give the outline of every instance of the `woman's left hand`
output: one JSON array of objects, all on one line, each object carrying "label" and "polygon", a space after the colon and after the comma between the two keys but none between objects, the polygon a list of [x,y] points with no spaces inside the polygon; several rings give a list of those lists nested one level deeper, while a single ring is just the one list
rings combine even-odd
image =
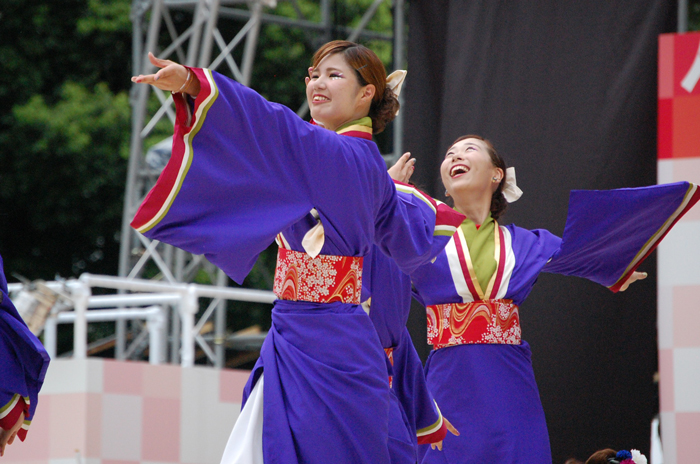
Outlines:
[{"label": "woman's left hand", "polygon": [[408,183],[415,169],[415,158],[410,158],[411,154],[408,152],[402,155],[396,162],[388,171],[389,174],[392,179],[404,183]]},{"label": "woman's left hand", "polygon": [[643,280],[649,275],[645,272],[638,272],[634,271],[627,280],[621,287],[619,291],[625,291],[629,286],[629,285],[638,280]]}]

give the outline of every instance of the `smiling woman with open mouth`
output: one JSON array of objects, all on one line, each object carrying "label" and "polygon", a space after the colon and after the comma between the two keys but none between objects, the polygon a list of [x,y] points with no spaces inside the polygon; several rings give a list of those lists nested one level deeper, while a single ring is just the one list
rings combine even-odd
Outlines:
[{"label": "smiling woman with open mouth", "polygon": [[[429,344],[434,346],[425,367],[426,381],[442,412],[460,432],[459,436],[447,434],[442,452],[424,446],[423,464],[490,463],[551,464],[552,460],[546,423],[531,361],[530,346],[522,338],[519,307],[529,294],[541,271],[583,277],[606,286],[614,291],[625,290],[629,284],[647,276],[635,270],[681,216],[699,200],[700,193],[695,185],[686,182],[633,189],[572,192],[563,240],[543,229],[527,230],[511,224],[503,226],[498,223],[509,203],[518,199],[522,193],[516,184],[514,168],[509,168],[490,142],[479,136],[469,135],[458,138],[448,149],[439,171],[447,194],[453,200],[455,209],[465,215],[466,219],[434,262],[423,265],[410,275],[417,296],[426,306]],[[389,173],[402,172],[401,166],[393,166]],[[409,163],[408,156],[403,156],[398,163]]]}]

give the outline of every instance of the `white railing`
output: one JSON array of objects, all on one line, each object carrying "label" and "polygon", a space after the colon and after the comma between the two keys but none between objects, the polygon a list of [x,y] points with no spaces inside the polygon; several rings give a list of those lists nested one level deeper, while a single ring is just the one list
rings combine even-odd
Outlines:
[{"label": "white railing", "polygon": [[[166,283],[147,280],[84,274],[78,279],[71,279],[64,282],[46,282],[49,288],[58,292],[69,292],[63,296],[72,302],[73,311],[52,312],[46,320],[44,342],[50,355],[56,356],[56,324],[74,323],[74,336],[73,357],[81,359],[87,357],[87,322],[127,320],[146,320],[149,331],[149,363],[158,364],[165,359],[165,332],[167,317],[165,306],[177,307],[181,322],[181,365],[186,368],[194,365],[196,343],[213,359],[213,352],[201,335],[200,331],[212,313],[216,305],[212,303],[199,320],[195,321],[199,308],[199,298],[207,298],[265,303],[273,303],[276,298],[271,291],[180,283]],[[141,293],[133,293],[99,296],[92,296],[92,289],[97,287]],[[9,284],[9,292],[13,293],[22,290],[22,284]],[[114,308],[109,310],[97,308]]]}]

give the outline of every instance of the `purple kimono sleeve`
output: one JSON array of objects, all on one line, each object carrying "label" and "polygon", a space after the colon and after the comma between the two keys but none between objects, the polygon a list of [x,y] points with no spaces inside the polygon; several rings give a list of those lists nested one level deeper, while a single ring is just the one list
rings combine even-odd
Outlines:
[{"label": "purple kimono sleeve", "polygon": [[[397,194],[401,204],[390,209],[382,212],[377,223],[375,242],[383,252],[392,258],[403,273],[410,274],[420,266],[435,258],[442,251],[466,217],[443,203],[439,202],[412,186],[394,180]],[[408,223],[408,227],[399,227]]]},{"label": "purple kimono sleeve", "polygon": [[447,431],[446,425],[434,399],[427,386],[421,361],[415,349],[407,329],[404,326],[401,336],[401,340],[393,350],[393,389],[403,408],[418,444],[436,443],[444,439]]},{"label": "purple kimono sleeve", "polygon": [[370,311],[369,316],[376,330],[383,348],[394,348],[403,340],[403,335],[409,315],[411,302],[411,284],[409,276],[400,271],[396,263],[379,250],[375,244],[372,249],[372,253],[364,259],[363,278],[363,301],[371,297]]},{"label": "purple kimono sleeve", "polygon": [[200,82],[201,90],[192,106],[183,94],[173,95],[177,111],[171,158],[153,188],[143,202],[130,225],[149,238],[165,242],[195,254],[203,254],[239,283],[245,278],[260,252],[274,240],[275,235],[300,219],[316,206],[314,198],[325,194],[319,180],[327,170],[341,171],[351,161],[346,158],[347,144],[339,143],[337,134],[308,124],[283,105],[268,102],[254,91],[207,69],[193,69]]},{"label": "purple kimono sleeve", "polygon": [[411,284],[410,277],[399,270],[398,266],[375,246],[371,255],[365,258],[363,288],[371,297],[370,311],[369,315],[384,348],[393,348],[392,355],[393,388],[397,398],[407,418],[412,436],[421,444],[437,442],[444,438],[446,430],[443,423],[442,417],[426,384],[422,364],[406,327],[411,305]]},{"label": "purple kimono sleeve", "polygon": [[673,226],[700,198],[700,193],[696,185],[686,182],[645,187],[604,191],[589,191],[577,190],[571,192],[567,221],[560,249],[542,271],[583,277],[606,286],[616,293],[632,273],[656,247]]},{"label": "purple kimono sleeve", "polygon": [[23,411],[25,415],[24,423],[16,435],[24,441],[38,402],[38,393],[41,388],[49,362],[48,354],[39,340],[31,333],[7,295],[6,281],[2,269],[2,259],[0,257],[0,374],[0,427],[8,429],[16,422]]}]

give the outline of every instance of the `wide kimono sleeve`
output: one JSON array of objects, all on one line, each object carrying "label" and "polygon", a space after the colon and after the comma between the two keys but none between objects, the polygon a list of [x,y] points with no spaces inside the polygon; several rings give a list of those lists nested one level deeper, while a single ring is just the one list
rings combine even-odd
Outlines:
[{"label": "wide kimono sleeve", "polygon": [[[323,173],[345,171],[354,165],[352,149],[374,143],[362,139],[353,145],[340,141],[341,137],[330,131],[310,125],[284,106],[269,102],[254,91],[214,72],[204,69],[192,69],[201,83],[201,91],[193,102],[186,96],[175,94],[176,118],[171,159],[136,214],[131,225],[147,237],[165,242],[195,254],[203,254],[239,283],[245,278],[259,253],[274,240],[275,235],[300,219],[315,207],[322,207],[323,199],[331,196]],[[349,190],[352,186],[337,186]]]},{"label": "wide kimono sleeve", "polygon": [[403,407],[410,424],[414,427],[414,432],[417,439],[417,443],[421,445],[439,442],[443,440],[447,433],[447,428],[440,410],[427,385],[422,363],[416,351],[407,328],[403,327],[402,332],[402,340],[393,351],[393,388],[396,395]]},{"label": "wide kimono sleeve", "polygon": [[675,224],[700,198],[700,193],[696,185],[686,182],[638,188],[622,189],[604,191],[571,191],[569,209],[561,246],[550,262],[544,267],[543,271],[583,277],[608,287],[615,293],[643,261],[656,247]]},{"label": "wide kimono sleeve", "polygon": [[465,218],[463,214],[459,213],[445,204],[434,199],[410,185],[394,181],[396,193],[401,205],[395,205],[381,212],[377,221],[375,241],[381,251],[392,258],[403,272],[410,275],[420,266],[435,258],[445,247]]},{"label": "wide kimono sleeve", "polygon": [[411,306],[411,282],[409,276],[400,271],[396,263],[374,246],[371,255],[365,258],[365,266],[363,272],[363,295],[371,296],[369,316],[378,334],[383,348],[392,348],[391,354],[393,378],[392,383],[394,391],[405,413],[413,433],[419,444],[435,443],[444,439],[447,431],[441,413],[428,388],[425,380],[422,363],[416,351],[406,326]]},{"label": "wide kimono sleeve", "polygon": [[[24,423],[17,433],[17,437],[24,441],[38,403],[38,393],[42,386],[49,361],[48,355],[41,343],[30,331],[18,313],[8,296],[6,282],[3,274],[0,280],[0,410],[0,427],[6,430],[10,429],[17,421],[21,413],[25,414]],[[2,261],[0,257],[0,274],[2,274]]]}]

